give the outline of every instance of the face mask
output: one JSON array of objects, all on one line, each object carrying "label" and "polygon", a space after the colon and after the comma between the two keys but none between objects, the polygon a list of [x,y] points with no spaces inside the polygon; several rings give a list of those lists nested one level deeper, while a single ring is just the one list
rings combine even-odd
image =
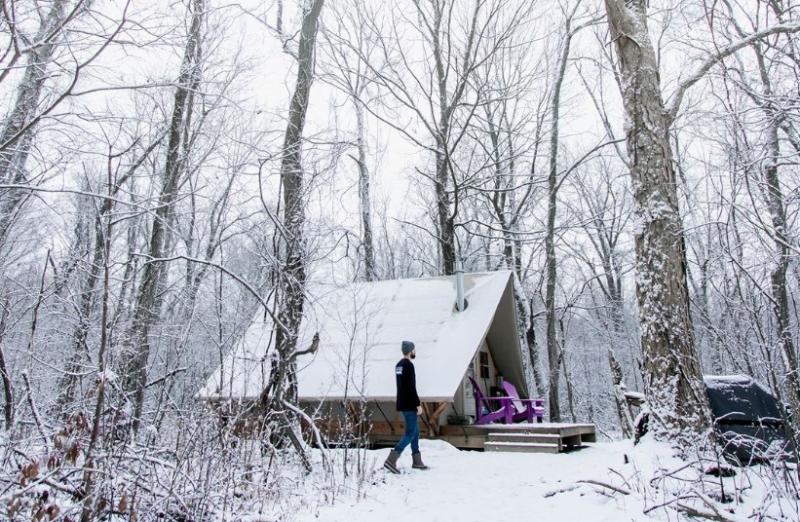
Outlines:
[{"label": "face mask", "polygon": [[415,359],[416,355],[415,353],[411,353],[410,356],[411,359]]}]

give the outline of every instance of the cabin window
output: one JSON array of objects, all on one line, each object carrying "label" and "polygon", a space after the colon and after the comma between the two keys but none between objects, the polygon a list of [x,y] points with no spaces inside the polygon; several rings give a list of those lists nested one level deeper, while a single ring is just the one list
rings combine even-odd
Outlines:
[{"label": "cabin window", "polygon": [[489,360],[489,356],[488,352],[479,352],[479,372],[480,378],[485,379],[489,379],[490,377]]}]

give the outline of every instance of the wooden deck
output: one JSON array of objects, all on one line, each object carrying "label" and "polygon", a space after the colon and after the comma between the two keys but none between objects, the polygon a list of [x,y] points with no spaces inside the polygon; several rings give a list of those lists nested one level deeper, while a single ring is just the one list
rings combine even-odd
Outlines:
[{"label": "wooden deck", "polygon": [[[473,449],[489,451],[531,452],[542,453],[558,453],[571,449],[580,448],[585,442],[596,442],[596,433],[594,424],[536,423],[506,425],[502,424],[457,426],[447,425],[439,427],[439,433],[432,437],[444,440],[461,449]],[[369,437],[373,444],[379,446],[393,445],[402,437],[402,426],[383,426],[387,423],[375,423]],[[423,439],[427,434],[427,430],[423,430]]]}]

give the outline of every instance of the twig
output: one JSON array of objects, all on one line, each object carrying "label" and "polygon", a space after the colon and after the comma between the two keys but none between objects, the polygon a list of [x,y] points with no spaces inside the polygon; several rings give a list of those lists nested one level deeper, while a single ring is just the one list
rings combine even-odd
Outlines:
[{"label": "twig", "polygon": [[30,337],[29,336],[27,347],[27,353],[30,355],[33,351],[38,319],[38,313],[44,298],[44,293],[46,281],[47,269],[50,258],[50,251],[48,248],[44,265],[40,280],[40,286],[36,301],[32,313]]},{"label": "twig", "polygon": [[320,449],[323,460],[323,464],[328,471],[332,469],[323,439],[317,427],[314,422],[306,413],[289,402],[285,400],[283,402],[284,406],[305,420],[309,424],[318,445]]},{"label": "twig", "polygon": [[579,488],[580,486],[578,484],[574,484],[546,492],[543,495],[544,498],[549,498],[561,493],[569,492]]},{"label": "twig", "polygon": [[159,262],[161,263],[179,260],[206,265],[217,269],[233,279],[245,288],[264,308],[266,313],[268,314],[275,324],[282,328],[286,328],[282,321],[270,310],[269,305],[255,288],[241,277],[222,265],[208,260],[194,258],[189,256],[181,255],[175,255],[170,257],[156,258],[145,254],[137,253],[133,253],[134,256],[145,258],[146,263],[152,263]]},{"label": "twig", "polygon": [[189,368],[185,367],[181,367],[172,370],[164,375],[146,384],[145,389],[156,385],[162,382],[179,373],[186,371]]},{"label": "twig", "polygon": [[299,357],[303,355],[312,354],[316,353],[318,349],[320,341],[319,333],[317,331],[313,337],[312,341],[309,348],[295,352],[290,356],[289,361],[294,361]]},{"label": "twig", "polygon": [[80,500],[83,492],[78,489],[68,486],[45,477],[41,482],[55,489],[61,491],[70,495],[75,499]]},{"label": "twig", "polygon": [[652,478],[650,481],[650,486],[654,486],[656,482],[671,477],[680,472],[693,466],[699,461],[693,460],[671,471],[667,471],[660,475]]},{"label": "twig", "polygon": [[644,509],[642,513],[646,515],[653,511],[666,507],[683,499],[687,499],[692,497],[684,496],[679,496],[677,497],[671,498],[663,502],[649,507]]},{"label": "twig", "polygon": [[690,516],[723,522],[738,522],[739,518],[731,518],[717,511],[711,512],[702,510],[688,504],[678,502],[676,505],[676,509],[681,512],[685,513]]},{"label": "twig", "polygon": [[739,520],[738,517],[730,517],[725,513],[721,512],[715,502],[704,493],[696,489],[692,489],[693,493],[697,494],[697,497],[701,499],[705,505],[711,509],[719,517],[719,520],[730,521],[734,521]]},{"label": "twig", "polygon": [[28,376],[27,371],[23,371],[22,374],[28,401],[38,431],[44,445],[46,452],[48,444],[48,440],[43,428],[42,422],[35,404],[32,393]]},{"label": "twig", "polygon": [[625,495],[630,495],[630,491],[624,489],[607,483],[591,479],[584,480],[580,480],[576,483],[581,483],[593,485],[603,487],[619,493]]},{"label": "twig", "polygon": [[616,470],[612,468],[609,468],[609,471],[613,473],[618,476],[629,489],[633,489],[628,481],[621,473]]}]

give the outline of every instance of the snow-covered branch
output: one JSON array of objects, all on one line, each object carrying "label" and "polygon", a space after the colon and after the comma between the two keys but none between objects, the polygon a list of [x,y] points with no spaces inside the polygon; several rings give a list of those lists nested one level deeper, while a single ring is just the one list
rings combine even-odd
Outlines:
[{"label": "snow-covered branch", "polygon": [[755,32],[709,54],[701,64],[687,77],[682,80],[666,106],[666,113],[669,121],[674,121],[677,115],[686,92],[706,75],[715,65],[744,48],[767,37],[778,34],[792,34],[800,32],[800,23],[790,23],[788,24],[780,24]]}]

